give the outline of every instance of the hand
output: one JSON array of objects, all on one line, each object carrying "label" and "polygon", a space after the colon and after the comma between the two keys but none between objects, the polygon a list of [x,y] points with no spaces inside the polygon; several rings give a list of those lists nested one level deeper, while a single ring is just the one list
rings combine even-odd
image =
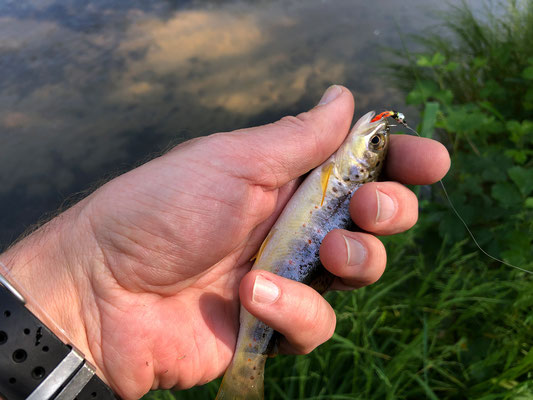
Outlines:
[{"label": "hand", "polygon": [[[327,302],[310,287],[261,271],[250,272],[251,258],[297,186],[301,175],[323,162],[341,144],[349,129],[353,111],[353,98],[346,88],[335,86],[328,90],[317,107],[296,117],[286,117],[273,124],[191,140],[178,146],[168,153],[111,181],[0,256],[12,275],[70,337],[71,341],[97,366],[99,374],[125,399],[139,398],[151,388],[186,388],[207,382],[221,375],[230,362],[238,331],[239,304],[283,334],[282,351],[305,354],[330,337],[335,327],[335,314]],[[338,277],[335,287],[344,289],[364,286],[376,281],[385,270],[386,254],[381,242],[370,234],[336,230],[327,235],[321,248],[321,258],[325,266]],[[364,230],[378,234],[394,234],[410,228],[417,220],[417,200],[413,193],[395,181],[366,184],[355,195],[351,204],[352,217]],[[443,146],[432,140],[393,135],[387,163],[387,176],[405,184],[429,184],[441,178],[449,167],[449,157]],[[264,305],[253,299],[253,285],[258,274],[265,276],[280,287],[281,295],[274,304]]]}]

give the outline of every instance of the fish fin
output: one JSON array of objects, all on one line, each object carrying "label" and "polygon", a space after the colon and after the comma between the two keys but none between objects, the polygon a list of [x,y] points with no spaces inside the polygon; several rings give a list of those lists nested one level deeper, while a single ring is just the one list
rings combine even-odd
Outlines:
[{"label": "fish fin", "polygon": [[325,293],[329,288],[333,282],[334,280],[334,275],[333,275],[328,271],[324,269],[322,273],[321,273],[309,283],[309,287],[310,286],[314,289],[321,294]]},{"label": "fish fin", "polygon": [[323,194],[322,197],[320,206],[322,206],[324,202],[326,194],[328,184],[332,171],[333,167],[333,163],[330,163],[322,168],[321,181],[321,186]]},{"label": "fish fin", "polygon": [[272,229],[268,234],[266,238],[265,238],[256,254],[248,261],[258,261],[260,258],[264,250],[264,249],[272,236],[274,230]]},{"label": "fish fin", "polygon": [[215,400],[264,400],[264,367],[267,356],[263,354],[251,353],[244,353],[239,357],[235,358],[232,362],[224,375],[222,382]]},{"label": "fish fin", "polygon": [[279,343],[281,336],[278,332],[274,331],[272,338],[270,339],[268,347],[265,354],[270,358],[275,358],[279,353]]},{"label": "fish fin", "polygon": [[371,121],[373,118],[375,114],[375,112],[374,111],[370,111],[359,119],[352,128],[350,132],[351,133],[352,133],[359,129],[359,127],[360,127],[366,124],[371,123]]}]

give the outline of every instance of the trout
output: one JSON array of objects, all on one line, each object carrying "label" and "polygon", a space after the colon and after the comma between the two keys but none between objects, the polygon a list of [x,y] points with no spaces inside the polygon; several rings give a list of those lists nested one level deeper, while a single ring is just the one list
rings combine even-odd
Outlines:
[{"label": "trout", "polygon": [[[389,141],[389,126],[386,119],[377,116],[373,120],[374,112],[369,112],[358,120],[338,150],[321,165],[313,169],[288,202],[259,249],[252,269],[266,270],[287,278],[307,284],[322,293],[329,287],[334,278],[321,264],[319,258],[319,247],[326,234],[330,231],[337,228],[347,229],[351,224],[349,206],[352,195],[364,183],[377,180],[385,158]],[[224,376],[216,400],[262,400],[264,396],[264,370],[266,358],[276,352],[278,335],[274,330],[253,316],[241,305],[240,316],[240,328],[233,359]]]}]

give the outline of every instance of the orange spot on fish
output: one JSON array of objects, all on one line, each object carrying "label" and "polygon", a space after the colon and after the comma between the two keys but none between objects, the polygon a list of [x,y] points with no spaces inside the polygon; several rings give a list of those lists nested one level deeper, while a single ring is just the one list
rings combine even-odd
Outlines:
[{"label": "orange spot on fish", "polygon": [[312,244],[312,240],[309,239],[308,242],[310,244]]},{"label": "orange spot on fish", "polygon": [[306,224],[305,223],[301,226],[306,227]]},{"label": "orange spot on fish", "polygon": [[250,358],[246,361],[251,362],[251,359]]},{"label": "orange spot on fish", "polygon": [[315,209],[318,209],[318,206],[315,206]]}]

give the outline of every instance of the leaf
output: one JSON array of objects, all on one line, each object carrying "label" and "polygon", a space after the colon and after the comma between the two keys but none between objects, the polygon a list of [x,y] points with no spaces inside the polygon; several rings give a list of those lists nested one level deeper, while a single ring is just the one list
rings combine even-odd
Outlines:
[{"label": "leaf", "polygon": [[443,104],[451,104],[454,96],[452,91],[450,90],[444,90],[440,91],[435,94],[435,98],[441,102]]},{"label": "leaf", "polygon": [[482,125],[486,124],[487,115],[478,109],[464,106],[454,107],[453,112],[448,115],[447,120],[448,125],[447,126],[448,131],[457,133],[462,132],[479,132]]},{"label": "leaf", "polygon": [[445,56],[443,55],[439,52],[438,52],[434,54],[432,59],[431,62],[432,66],[435,66],[443,64],[446,60]]},{"label": "leaf", "polygon": [[526,162],[527,158],[527,151],[523,150],[519,150],[509,149],[504,152],[505,155],[513,158],[514,161],[519,164],[523,164]]},{"label": "leaf", "polygon": [[467,233],[464,227],[460,221],[455,215],[449,213],[442,216],[439,222],[438,227],[439,233],[442,238],[446,237],[452,242],[457,242],[466,237]]},{"label": "leaf", "polygon": [[486,110],[490,112],[496,117],[500,120],[505,120],[504,116],[499,112],[497,108],[492,105],[493,104],[488,101],[483,101],[478,103],[481,108]]},{"label": "leaf", "polygon": [[428,96],[425,96],[423,92],[420,91],[415,89],[408,94],[406,98],[406,103],[411,105],[415,105],[422,104],[424,103],[427,97]]},{"label": "leaf", "polygon": [[427,101],[428,98],[433,97],[439,92],[439,89],[435,82],[426,80],[418,82],[415,87],[408,95],[406,101],[409,104],[422,104]]},{"label": "leaf", "polygon": [[422,123],[421,131],[420,132],[421,136],[425,137],[432,138],[437,116],[439,109],[439,104],[435,102],[427,102],[425,106],[424,115]]},{"label": "leaf", "polygon": [[491,182],[502,182],[507,181],[508,178],[505,172],[500,169],[502,168],[496,167],[492,168],[486,168],[482,170],[482,175],[481,175],[484,181]]},{"label": "leaf", "polygon": [[523,231],[515,231],[507,231],[505,237],[503,244],[505,249],[501,254],[504,258],[514,264],[524,264],[530,256],[531,252],[531,240],[530,235]]},{"label": "leaf", "polygon": [[478,69],[483,67],[487,65],[488,61],[486,58],[476,57],[475,57],[473,61],[473,64],[474,68]]},{"label": "leaf", "polygon": [[426,55],[423,55],[419,56],[416,62],[417,65],[423,67],[427,67],[431,66],[431,62],[427,56]]},{"label": "leaf", "polygon": [[525,109],[530,110],[532,110],[533,108],[533,89],[528,89],[524,98],[523,104]]},{"label": "leaf", "polygon": [[507,130],[511,133],[510,139],[515,143],[519,143],[523,138],[528,139],[533,139],[533,121],[527,119],[520,122],[515,120],[511,120],[507,122],[506,126]]},{"label": "leaf", "polygon": [[445,65],[444,70],[447,72],[452,72],[456,70],[459,66],[460,65],[456,62],[454,62],[452,61]]},{"label": "leaf", "polygon": [[510,207],[517,205],[521,203],[521,197],[520,193],[515,186],[508,182],[494,184],[491,191],[492,196],[497,200],[504,206]]},{"label": "leaf", "polygon": [[507,91],[500,83],[493,79],[488,79],[490,80],[485,81],[480,91],[481,98],[488,100],[496,98],[505,98],[507,95]]},{"label": "leaf", "polygon": [[533,208],[533,197],[528,197],[525,201],[525,207],[528,208]]},{"label": "leaf", "polygon": [[522,74],[522,77],[526,79],[533,80],[533,66],[528,66],[530,67],[525,68]]},{"label": "leaf", "polygon": [[529,169],[518,166],[510,168],[507,172],[511,179],[517,186],[520,191],[524,196],[528,196],[533,190],[533,169]]}]

